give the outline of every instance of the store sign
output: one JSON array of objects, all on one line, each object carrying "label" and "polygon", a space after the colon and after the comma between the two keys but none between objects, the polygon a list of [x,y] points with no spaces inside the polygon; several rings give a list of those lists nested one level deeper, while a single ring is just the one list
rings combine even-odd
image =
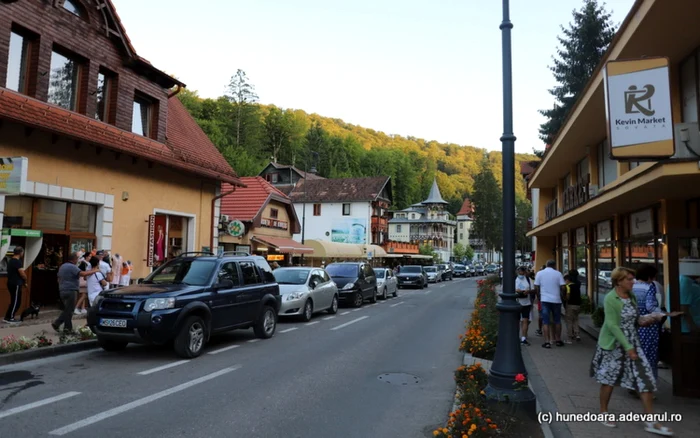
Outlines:
[{"label": "store sign", "polygon": [[653,234],[654,231],[652,209],[648,209],[643,211],[631,214],[630,217],[630,236],[645,235]]},{"label": "store sign", "polygon": [[262,218],[261,221],[261,226],[270,228],[274,228],[283,230],[287,230],[288,228],[288,222],[284,221],[278,221],[277,219],[267,218]]},{"label": "store sign", "polygon": [[549,221],[553,219],[558,216],[558,201],[556,198],[553,200],[545,206],[545,221]]},{"label": "store sign", "polygon": [[675,152],[669,69],[669,59],[657,57],[632,60],[611,61],[606,64],[605,75],[606,112],[611,150],[611,158],[619,160],[633,160],[670,158]]},{"label": "store sign", "polygon": [[586,175],[583,180],[579,181],[576,185],[571,186],[565,189],[562,194],[563,204],[563,213],[574,209],[588,202],[589,198],[589,180],[590,176]]},{"label": "store sign", "polygon": [[611,227],[611,221],[604,221],[597,224],[597,234],[596,232],[598,242],[604,241],[608,241],[612,240]]},{"label": "store sign", "polygon": [[569,239],[568,232],[566,232],[561,234],[561,243],[562,247],[568,247],[569,245]]},{"label": "store sign", "polygon": [[8,236],[24,237],[39,238],[43,236],[42,230],[18,229],[3,229],[1,234]]},{"label": "store sign", "polygon": [[231,220],[227,226],[227,230],[228,234],[234,237],[242,237],[245,233],[245,225],[239,220]]},{"label": "store sign", "polygon": [[23,187],[27,180],[28,160],[26,157],[0,157],[0,195],[19,195]]},{"label": "store sign", "polygon": [[252,253],[252,249],[250,245],[236,245],[235,247],[235,251],[242,252],[250,254]]},{"label": "store sign", "polygon": [[582,245],[586,244],[586,238],[585,227],[581,227],[581,228],[576,229],[576,245]]},{"label": "store sign", "polygon": [[285,256],[280,254],[268,254],[267,256],[267,260],[270,261],[284,261]]},{"label": "store sign", "polygon": [[148,233],[147,240],[148,244],[147,257],[146,262],[148,267],[152,267],[154,263],[155,245],[155,231],[156,215],[149,215],[148,226]]}]

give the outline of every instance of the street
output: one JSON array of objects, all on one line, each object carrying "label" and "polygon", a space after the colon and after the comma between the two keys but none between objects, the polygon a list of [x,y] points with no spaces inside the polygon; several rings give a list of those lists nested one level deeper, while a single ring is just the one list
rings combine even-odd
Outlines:
[{"label": "street", "polygon": [[409,437],[431,437],[433,428],[444,425],[453,402],[455,386],[452,373],[462,363],[458,337],[471,310],[476,288],[474,279],[457,279],[420,290],[399,290],[399,297],[354,309],[341,308],[337,315],[318,314],[308,323],[282,319],[272,340],[255,340],[252,330],[238,331],[214,338],[201,357],[190,361],[177,358],[169,347],[131,346],[121,354],[95,350],[7,366],[0,368],[0,419],[4,436],[138,437],[145,436],[192,437]]}]

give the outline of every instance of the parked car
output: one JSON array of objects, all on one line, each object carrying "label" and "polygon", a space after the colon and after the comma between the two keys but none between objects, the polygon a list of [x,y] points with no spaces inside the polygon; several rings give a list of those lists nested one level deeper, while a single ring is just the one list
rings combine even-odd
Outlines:
[{"label": "parked car", "polygon": [[441,271],[441,277],[442,281],[444,281],[448,280],[452,281],[453,277],[453,271],[449,264],[440,264],[436,266],[439,268],[437,269]]},{"label": "parked car", "polygon": [[396,277],[391,269],[383,268],[375,268],[374,270],[377,281],[377,287],[379,292],[379,296],[383,299],[386,300],[389,294],[393,295],[394,298],[398,296],[397,288],[398,290],[398,285]]},{"label": "parked car", "polygon": [[497,265],[493,264],[490,264],[486,266],[485,271],[486,275],[496,275],[499,273],[499,269]]},{"label": "parked car", "polygon": [[474,266],[475,270],[475,274],[478,276],[480,276],[484,275],[485,272],[484,267],[482,264],[475,264]]},{"label": "parked car", "polygon": [[371,266],[365,262],[342,262],[340,263],[332,263],[326,266],[326,271],[337,286],[339,290],[340,303],[349,303],[356,307],[361,307],[366,299],[373,303],[377,302],[377,282],[375,274]]},{"label": "parked car", "polygon": [[467,267],[463,265],[459,264],[454,265],[453,274],[456,277],[466,277],[469,275],[469,271]]},{"label": "parked car", "polygon": [[400,289],[404,287],[415,287],[424,288],[428,286],[428,277],[422,266],[418,265],[410,265],[406,266],[402,266],[397,274],[398,288]]},{"label": "parked car", "polygon": [[427,266],[423,268],[428,278],[428,283],[437,283],[442,281],[442,278],[441,273],[437,267],[435,266]]},{"label": "parked car", "polygon": [[181,357],[190,358],[199,356],[212,335],[234,329],[254,328],[255,335],[259,338],[271,338],[275,333],[280,302],[279,287],[270,267],[265,259],[259,256],[222,254],[218,256],[208,253],[186,253],[165,263],[138,284],[101,292],[88,312],[87,324],[97,337],[98,344],[107,351],[123,350],[129,343],[154,344],[161,345],[172,341],[176,353]]},{"label": "parked car", "polygon": [[280,287],[281,305],[278,316],[299,316],[305,321],[310,321],[314,313],[326,311],[331,314],[337,313],[339,301],[339,295],[337,287],[325,270],[319,268],[298,267],[278,268],[272,272]]},{"label": "parked car", "polygon": [[611,275],[611,271],[603,270],[605,271],[599,271],[598,274],[598,283],[599,287],[612,287]]}]

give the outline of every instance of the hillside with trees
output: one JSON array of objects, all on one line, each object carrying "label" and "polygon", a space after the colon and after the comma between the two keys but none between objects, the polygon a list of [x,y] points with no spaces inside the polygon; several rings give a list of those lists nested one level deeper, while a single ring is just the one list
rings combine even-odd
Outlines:
[{"label": "hillside with trees", "polygon": [[[484,163],[488,163],[499,184],[502,176],[501,153],[487,151],[481,148],[442,143],[411,137],[392,135],[347,123],[341,120],[309,113],[296,109],[283,109],[270,105],[258,104],[254,88],[243,71],[239,70],[233,77],[225,95],[216,99],[200,98],[196,91],[183,90],[178,97],[240,176],[256,175],[272,160],[282,164],[292,164],[303,170],[315,164],[319,175],[330,178],[387,175],[392,177],[394,202],[393,207],[400,209],[421,201],[427,196],[434,177],[436,177],[443,196],[450,204],[450,212],[456,214],[464,199],[473,193],[475,178],[480,172]],[[516,157],[517,193],[519,198],[525,198],[525,186],[519,174],[519,162],[537,159],[534,155],[519,153]],[[498,142],[499,133],[494,133],[494,142]],[[311,151],[318,152],[318,157],[312,162],[314,155]]]}]

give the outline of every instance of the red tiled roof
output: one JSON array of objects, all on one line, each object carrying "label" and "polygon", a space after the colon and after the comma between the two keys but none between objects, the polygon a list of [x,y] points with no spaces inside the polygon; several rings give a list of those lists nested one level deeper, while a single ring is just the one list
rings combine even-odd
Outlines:
[{"label": "red tiled roof", "polygon": [[31,127],[83,141],[158,163],[164,166],[188,172],[211,179],[224,181],[236,185],[241,184],[236,174],[198,127],[195,122],[176,98],[169,99],[167,135],[172,136],[167,145],[68,110],[4,89],[0,88],[0,119],[6,119]]},{"label": "red tiled roof", "polygon": [[[241,182],[247,187],[239,187],[231,194],[223,197],[221,201],[221,213],[230,216],[231,218],[249,222],[254,221],[269,198],[273,197],[277,200],[290,205],[291,203],[288,197],[260,176],[254,177],[244,177],[240,178]],[[229,184],[224,183],[222,186],[222,193],[230,192],[234,188]]]},{"label": "red tiled roof", "polygon": [[468,199],[468,198],[464,200],[464,202],[457,215],[466,215],[471,216],[474,212],[473,206],[472,205],[470,199]]}]

